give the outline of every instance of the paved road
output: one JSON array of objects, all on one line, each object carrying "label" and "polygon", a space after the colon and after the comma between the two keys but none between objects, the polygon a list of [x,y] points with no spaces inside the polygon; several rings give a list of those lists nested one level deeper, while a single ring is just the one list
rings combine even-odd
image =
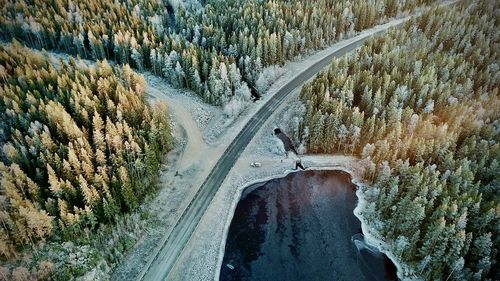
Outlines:
[{"label": "paved road", "polygon": [[192,234],[201,218],[232,167],[251,140],[265,122],[270,116],[280,105],[284,101],[288,94],[303,84],[331,63],[331,60],[335,57],[339,57],[359,47],[369,38],[375,34],[385,31],[389,27],[397,24],[384,26],[379,28],[373,32],[331,53],[299,74],[277,92],[248,122],[228,147],[214,167],[194,197],[177,222],[168,238],[154,258],[143,270],[138,279],[141,280],[165,280]]}]

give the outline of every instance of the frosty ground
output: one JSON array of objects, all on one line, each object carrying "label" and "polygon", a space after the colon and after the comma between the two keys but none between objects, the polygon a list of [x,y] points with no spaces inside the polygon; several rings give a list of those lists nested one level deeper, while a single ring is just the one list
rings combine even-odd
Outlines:
[{"label": "frosty ground", "polygon": [[[295,172],[295,161],[298,157],[292,153],[287,155],[280,140],[274,136],[273,128],[286,126],[281,120],[287,120],[293,110],[298,99],[298,91],[294,91],[290,96],[287,102],[269,119],[242,154],[218,191],[187,245],[169,276],[169,280],[218,280],[221,264],[223,259],[227,233],[237,204],[244,190],[256,183],[267,181],[274,178],[283,177],[290,173]],[[309,170],[340,170],[350,173],[354,183],[359,186],[363,184],[361,180],[364,169],[355,157],[342,155],[301,155],[300,158],[305,167]],[[361,215],[366,203],[363,199],[363,194],[358,191],[357,195],[360,200],[354,214],[360,219],[365,238],[369,245],[376,247],[382,252],[387,254],[396,265],[399,273],[401,267],[390,253],[389,248],[366,224]],[[254,162],[260,162],[263,167],[257,168],[249,166]]]},{"label": "frosty ground", "polygon": [[[172,88],[161,79],[149,73],[143,73],[150,86],[147,91],[152,103],[165,100],[169,106],[171,124],[176,142],[175,149],[168,154],[160,176],[162,189],[155,196],[142,205],[139,211],[142,220],[132,220],[141,226],[137,226],[138,231],[128,234],[137,242],[115,269],[110,277],[114,280],[133,280],[151,259],[166,239],[180,216],[227,147],[248,121],[277,91],[299,73],[331,53],[355,41],[404,22],[408,18],[401,18],[359,33],[354,37],[342,41],[322,50],[300,57],[281,68],[272,67],[263,72],[265,78],[261,83],[261,91],[266,93],[257,101],[246,106],[240,113],[233,116],[227,116],[222,108],[209,105],[203,102],[201,98],[191,92]],[[281,120],[288,120],[290,110],[297,105],[298,89],[288,96],[282,107],[267,121],[238,160],[214,198],[169,277],[175,280],[210,280],[217,278],[224,248],[226,235],[234,209],[240,197],[241,191],[250,184],[290,173],[294,165],[294,156],[287,158],[284,154],[283,146],[273,133],[273,128],[283,125]],[[354,178],[358,178],[361,173],[356,159],[347,156],[318,155],[301,157],[305,166],[318,169],[341,169],[351,172]],[[104,266],[104,272],[93,270],[83,277],[83,280],[109,279],[109,266]],[[47,53],[54,60],[62,59],[67,61],[69,56],[61,54]],[[249,164],[256,161],[263,163],[261,168],[252,168]],[[94,65],[93,61],[83,61],[88,65]]]},{"label": "frosty ground", "polygon": [[[137,243],[124,260],[114,271],[112,280],[133,279],[160,249],[178,219],[227,147],[246,123],[272,96],[279,89],[301,71],[332,52],[362,37],[369,36],[403,22],[409,18],[401,18],[359,33],[356,37],[339,42],[323,50],[288,63],[283,69],[275,68],[268,72],[269,76],[275,80],[262,98],[244,109],[240,114],[233,116],[225,115],[223,108],[207,105],[199,97],[188,91],[179,91],[168,86],[161,78],[145,73],[149,86],[148,93],[154,102],[162,99],[169,104],[175,136],[179,145],[167,157],[167,162],[161,177],[163,187],[155,198],[142,206],[142,212],[150,213],[145,224],[147,227]],[[226,235],[234,209],[239,199],[242,190],[253,183],[285,175],[291,172],[295,162],[294,156],[287,158],[284,154],[283,147],[273,133],[275,126],[282,126],[282,120],[287,120],[289,111],[297,102],[298,90],[295,90],[256,135],[241,156],[218,191],[169,276],[172,280],[210,280],[217,278],[224,248]],[[350,172],[355,180],[361,178],[362,171],[355,158],[341,155],[300,156],[305,166],[314,169],[339,169]],[[263,163],[261,168],[252,168],[249,164],[256,161]],[[370,241],[375,245],[376,238],[375,234]]]},{"label": "frosty ground", "polygon": [[[339,43],[329,48],[302,59],[287,64],[284,69],[274,72],[282,74],[261,98],[243,111],[239,116],[229,117],[223,114],[223,109],[205,104],[199,97],[188,91],[180,91],[169,86],[161,79],[147,73],[145,77],[149,85],[148,93],[154,101],[164,101],[168,102],[175,137],[178,144],[176,148],[167,155],[167,161],[160,179],[163,187],[155,198],[141,207],[143,212],[148,212],[149,221],[145,223],[147,229],[124,260],[114,271],[111,279],[120,280],[137,276],[158,250],[170,233],[176,221],[196,193],[198,189],[226,148],[248,121],[273,94],[299,72],[328,54],[352,42],[353,38]],[[260,131],[264,138],[253,139],[256,145],[250,144],[255,148],[247,149],[240,159],[240,163],[245,163],[231,170],[237,170],[241,175],[250,174],[257,177],[256,170],[250,169],[248,159],[252,157],[266,165],[265,171],[270,171],[269,163],[279,161],[278,169],[287,164],[291,165],[294,160],[286,159],[281,164],[280,157],[274,153],[283,153],[283,148],[272,134],[274,123],[268,129]],[[369,36],[371,33],[363,33],[359,36]],[[245,178],[241,178],[241,183],[246,183]],[[377,28],[370,32],[377,32]],[[337,159],[346,159],[342,156]],[[294,95],[298,94],[297,90]]]}]

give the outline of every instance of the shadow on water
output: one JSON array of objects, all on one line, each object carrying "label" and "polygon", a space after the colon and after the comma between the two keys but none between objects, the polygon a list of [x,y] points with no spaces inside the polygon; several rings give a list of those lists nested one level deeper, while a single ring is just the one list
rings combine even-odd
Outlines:
[{"label": "shadow on water", "polygon": [[361,230],[361,224],[353,213],[358,200],[349,174],[339,171],[306,171],[291,174],[285,177],[254,185],[246,190],[237,206],[228,234],[223,262],[221,266],[220,280],[357,280],[396,280],[396,269],[387,257],[365,243]]}]

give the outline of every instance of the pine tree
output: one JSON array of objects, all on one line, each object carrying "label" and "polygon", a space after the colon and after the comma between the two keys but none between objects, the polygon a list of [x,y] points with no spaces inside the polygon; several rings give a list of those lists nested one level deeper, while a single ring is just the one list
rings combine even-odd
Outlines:
[{"label": "pine tree", "polygon": [[120,186],[121,184],[121,188],[123,195],[125,204],[129,210],[134,210],[137,206],[138,202],[130,181],[129,179],[127,170],[122,166],[118,169],[119,181]]}]

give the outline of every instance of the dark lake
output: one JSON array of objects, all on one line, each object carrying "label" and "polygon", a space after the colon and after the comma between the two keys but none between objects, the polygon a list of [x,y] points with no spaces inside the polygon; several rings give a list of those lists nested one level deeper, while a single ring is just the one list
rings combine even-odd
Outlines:
[{"label": "dark lake", "polygon": [[260,280],[265,281],[324,280],[397,280],[395,267],[386,256],[375,250],[371,250],[364,242],[360,223],[353,213],[357,203],[354,186],[351,182],[350,174],[340,171],[305,171],[291,174],[285,177],[258,184],[247,189],[237,206],[228,234],[223,262],[221,268],[220,280]]}]

